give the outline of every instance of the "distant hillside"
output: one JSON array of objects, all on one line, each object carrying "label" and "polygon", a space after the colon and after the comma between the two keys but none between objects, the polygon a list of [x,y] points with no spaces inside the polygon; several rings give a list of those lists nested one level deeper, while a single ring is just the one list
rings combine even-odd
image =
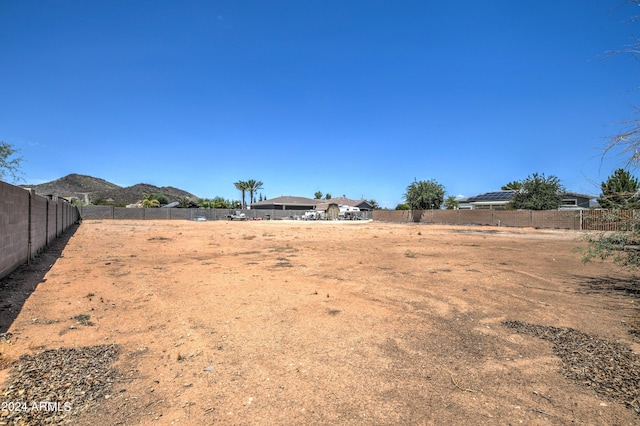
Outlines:
[{"label": "distant hillside", "polygon": [[76,174],[71,174],[54,181],[32,186],[26,186],[34,189],[37,194],[48,196],[53,195],[70,199],[75,198],[83,202],[87,197],[91,203],[99,199],[108,200],[116,204],[130,204],[135,203],[143,199],[145,193],[162,194],[171,202],[176,201],[180,198],[187,197],[196,200],[198,197],[186,191],[171,187],[159,187],[152,185],[140,183],[129,187],[121,187],[102,179],[84,175]]},{"label": "distant hillside", "polygon": [[114,189],[100,193],[101,197],[105,199],[112,199],[117,203],[133,204],[143,199],[145,194],[162,194],[171,202],[177,201],[181,198],[187,197],[195,201],[198,197],[186,191],[171,187],[159,187],[148,184],[140,183],[129,187]]}]

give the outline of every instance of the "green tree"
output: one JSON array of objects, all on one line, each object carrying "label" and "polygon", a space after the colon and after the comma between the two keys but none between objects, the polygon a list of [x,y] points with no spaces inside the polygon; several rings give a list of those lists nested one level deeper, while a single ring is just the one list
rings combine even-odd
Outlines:
[{"label": "green tree", "polygon": [[316,191],[314,195],[314,199],[321,199],[323,195],[324,194],[320,191]]},{"label": "green tree", "polygon": [[91,204],[94,205],[109,205],[110,203],[105,199],[103,197],[97,196],[91,200]]},{"label": "green tree", "polygon": [[197,200],[198,207],[208,209],[213,208],[211,200],[204,198],[202,198]]},{"label": "green tree", "polygon": [[458,208],[459,207],[459,203],[455,196],[452,195],[447,197],[444,201],[444,205],[447,210],[453,210]]},{"label": "green tree", "polygon": [[425,181],[415,181],[407,187],[407,191],[405,194],[405,200],[412,210],[418,210],[439,209],[444,200],[445,190],[444,186],[433,179]]},{"label": "green tree", "polygon": [[368,203],[372,205],[372,209],[375,210],[377,210],[381,208],[375,199],[369,199],[371,200],[366,200]]},{"label": "green tree", "polygon": [[179,207],[184,208],[189,208],[191,201],[189,197],[181,197],[177,200]]},{"label": "green tree", "polygon": [[[587,262],[593,259],[598,259],[602,260],[611,259],[617,264],[625,268],[632,269],[640,269],[640,215],[636,212],[632,214],[621,211],[615,211],[603,217],[603,222],[613,224],[617,230],[612,232],[603,232],[596,234],[590,233],[585,235],[586,248],[580,249],[583,254],[583,261]],[[640,108],[635,107],[635,117],[621,123],[622,128],[618,133],[610,137],[604,151],[604,156],[611,154],[618,154],[627,158],[627,168],[631,169],[640,166]],[[627,48],[613,53],[621,53],[630,54],[637,59],[640,59],[640,39],[636,38],[636,42]],[[608,202],[607,192],[602,188],[604,203]],[[640,5],[640,0],[630,0],[628,3]],[[637,16],[631,22],[636,23],[640,21]]]},{"label": "green tree", "polygon": [[237,189],[241,191],[242,197],[242,201],[241,208],[244,209],[246,208],[245,195],[248,189],[248,183],[245,181],[239,181],[234,183],[234,185]]},{"label": "green tree", "polygon": [[165,195],[160,193],[155,193],[157,194],[153,194],[154,199],[156,199],[159,203],[160,205],[164,205],[169,204],[169,200],[168,199]]},{"label": "green tree", "polygon": [[151,208],[160,207],[160,203],[156,198],[156,194],[144,193],[143,195],[144,197],[142,201],[142,207],[145,208]]},{"label": "green tree", "polygon": [[409,204],[405,203],[399,203],[395,208],[395,210],[411,210],[411,206]]},{"label": "green tree", "polygon": [[328,200],[332,198],[331,194],[327,193],[325,196],[325,200]]},{"label": "green tree", "polygon": [[255,202],[254,195],[258,190],[263,189],[262,184],[263,186],[263,181],[257,181],[253,179],[249,179],[251,180],[246,181],[246,189],[250,194],[250,203],[252,204]]},{"label": "green tree", "polygon": [[536,210],[553,210],[557,209],[561,206],[564,189],[558,177],[552,175],[547,177],[543,174],[534,173],[522,181],[522,185],[518,191],[516,191],[508,206],[511,209]]},{"label": "green tree", "polygon": [[609,228],[616,229],[615,231],[592,233],[585,234],[584,239],[587,243],[586,248],[577,248],[583,253],[583,262],[588,262],[594,259],[598,259],[602,261],[609,259],[624,268],[632,269],[636,269],[640,268],[640,215],[634,214],[630,215],[620,209],[607,214],[600,220]]},{"label": "green tree", "polygon": [[14,156],[20,151],[11,145],[0,140],[0,180],[4,180],[6,175],[10,175],[12,178],[14,183],[20,180],[20,175],[19,168],[23,158]]},{"label": "green tree", "polygon": [[512,190],[516,191],[520,190],[522,186],[522,182],[518,181],[512,181],[501,187],[502,190]]},{"label": "green tree", "polygon": [[606,181],[601,183],[601,189],[602,193],[598,201],[601,207],[607,209],[640,209],[640,196],[639,194],[640,184],[637,178],[633,177],[629,172],[619,167]]}]

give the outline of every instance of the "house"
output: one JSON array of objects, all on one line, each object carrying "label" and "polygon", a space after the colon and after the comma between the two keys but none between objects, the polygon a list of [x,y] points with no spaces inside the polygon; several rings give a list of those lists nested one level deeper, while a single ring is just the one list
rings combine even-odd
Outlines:
[{"label": "house", "polygon": [[[515,191],[509,190],[502,190],[481,194],[458,200],[459,204],[459,209],[476,210],[490,209],[495,210],[505,210],[515,193]],[[594,198],[588,195],[571,192],[565,192],[562,197],[562,203],[558,210],[577,210],[590,208],[590,201]]]},{"label": "house", "polygon": [[347,220],[362,219],[361,211],[358,207],[335,203],[336,202],[321,202],[316,205],[314,212],[319,213],[321,218],[325,218],[329,220],[343,219]]},{"label": "house", "polygon": [[322,201],[303,197],[289,196],[282,196],[257,202],[251,204],[251,209],[285,210],[301,211],[305,211],[314,209],[317,203]]},{"label": "house", "polygon": [[489,192],[458,200],[459,204],[459,209],[464,210],[480,210],[484,209],[505,210],[507,205],[511,200],[515,192],[511,190],[503,190],[499,191]]},{"label": "house", "polygon": [[361,211],[369,211],[373,210],[373,206],[367,201],[363,199],[359,200],[352,200],[345,197],[339,197],[328,199],[312,199],[304,197],[288,196],[282,196],[271,199],[256,202],[251,205],[251,209],[287,210],[301,211],[314,210],[318,204],[335,204],[341,206],[357,207]]},{"label": "house", "polygon": [[345,197],[335,197],[328,200],[317,200],[320,202],[330,203],[334,203],[342,206],[357,207],[361,211],[372,211],[374,206],[365,199],[355,200],[349,199]]},{"label": "house", "polygon": [[562,198],[562,204],[559,210],[574,210],[589,209],[591,201],[597,197],[590,196],[588,195],[570,192],[566,192]]}]

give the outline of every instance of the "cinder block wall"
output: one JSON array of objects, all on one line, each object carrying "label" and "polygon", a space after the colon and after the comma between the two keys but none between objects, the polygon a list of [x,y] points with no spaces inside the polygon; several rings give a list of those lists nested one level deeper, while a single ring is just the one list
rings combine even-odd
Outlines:
[{"label": "cinder block wall", "polygon": [[568,229],[572,230],[591,229],[583,225],[580,218],[585,212],[575,211],[512,211],[490,210],[435,210],[413,211],[396,211],[374,210],[373,215],[373,220],[393,222],[412,222],[463,225],[479,225],[525,227],[531,227],[553,229]]},{"label": "cinder block wall", "polygon": [[28,260],[29,252],[28,240],[29,224],[29,207],[30,195],[28,191],[0,181],[0,279],[15,269],[16,265],[20,265]]},{"label": "cinder block wall", "polygon": [[0,279],[4,277],[38,253],[65,230],[76,222],[80,218],[78,208],[61,199],[52,200],[46,197],[36,195],[35,192],[0,181]]},{"label": "cinder block wall", "polygon": [[37,251],[36,247],[43,247],[48,244],[46,228],[47,222],[47,211],[48,201],[45,197],[38,196],[31,192],[31,245],[32,249],[31,253],[36,253]]}]

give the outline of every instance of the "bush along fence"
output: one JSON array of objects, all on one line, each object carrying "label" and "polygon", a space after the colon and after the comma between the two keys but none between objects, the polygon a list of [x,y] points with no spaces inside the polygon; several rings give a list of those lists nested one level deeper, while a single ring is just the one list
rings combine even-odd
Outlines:
[{"label": "bush along fence", "polygon": [[523,211],[487,210],[425,210],[421,211],[381,210],[374,210],[373,215],[373,220],[405,223],[410,222],[435,224],[468,225],[503,226],[512,227],[531,227],[545,229],[589,230],[610,231],[621,230],[622,225],[632,219],[640,220],[640,210],[630,211],[584,210]]},{"label": "bush along fence", "polygon": [[0,181],[0,279],[6,276],[22,264],[27,263],[53,240],[78,221],[80,217],[77,207],[60,198],[50,198],[38,195],[33,190],[29,190]]}]

